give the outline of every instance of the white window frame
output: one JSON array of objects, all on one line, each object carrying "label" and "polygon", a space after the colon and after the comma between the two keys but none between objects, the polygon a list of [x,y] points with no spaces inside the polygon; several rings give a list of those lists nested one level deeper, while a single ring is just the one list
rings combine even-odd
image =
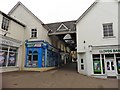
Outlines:
[{"label": "white window frame", "polygon": [[[106,23],[102,25],[103,27],[103,37],[105,38],[108,37],[106,38],[114,37],[113,27],[113,23]],[[110,26],[111,26],[111,27],[110,28]],[[105,32],[106,32],[106,33],[105,34]]]},{"label": "white window frame", "polygon": [[[38,31],[35,27],[34,29],[31,29],[30,36],[30,38],[37,38],[38,36]],[[33,34],[31,33],[35,33],[36,32],[36,37],[31,35]],[[36,30],[36,31],[32,31],[32,30]]]},{"label": "white window frame", "polygon": [[[5,50],[1,50],[2,48],[2,47],[6,47],[7,48],[7,52],[6,65],[2,67],[0,67],[0,68],[9,67],[16,67],[17,66],[18,58],[17,60],[18,54],[18,48],[15,48],[10,46],[0,46],[1,48],[0,47],[0,51],[4,51]],[[13,53],[16,53],[16,61],[15,66],[9,66],[8,64],[9,60],[9,56],[10,52],[14,52],[9,50],[11,49],[16,49],[16,52]]]},{"label": "white window frame", "polygon": [[[1,28],[3,31],[7,31],[8,33],[10,22],[11,21],[7,18],[3,16],[2,21]],[[7,24],[6,22],[7,20]],[[3,27],[4,25],[4,29]]]}]

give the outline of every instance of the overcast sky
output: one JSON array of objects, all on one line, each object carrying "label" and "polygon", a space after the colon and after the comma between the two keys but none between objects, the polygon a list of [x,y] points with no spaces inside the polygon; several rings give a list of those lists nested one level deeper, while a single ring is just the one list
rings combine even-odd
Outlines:
[{"label": "overcast sky", "polygon": [[5,13],[7,14],[15,5],[18,1],[22,2],[28,9],[36,15],[39,19],[45,23],[51,23],[56,22],[67,21],[74,20],[78,19],[83,12],[96,0],[0,0],[0,10]]}]

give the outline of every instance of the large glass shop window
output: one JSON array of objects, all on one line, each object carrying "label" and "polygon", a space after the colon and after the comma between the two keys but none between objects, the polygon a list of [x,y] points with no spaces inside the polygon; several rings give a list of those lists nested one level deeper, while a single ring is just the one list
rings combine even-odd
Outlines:
[{"label": "large glass shop window", "polygon": [[28,55],[28,59],[27,66],[32,67],[37,67],[38,65],[38,51],[33,51],[32,53],[32,50],[29,50]]},{"label": "large glass shop window", "polygon": [[32,51],[29,51],[28,54],[28,62],[27,66],[32,66]]},{"label": "large glass shop window", "polygon": [[39,52],[35,51],[33,53],[33,66],[36,67],[38,66],[38,53]]},{"label": "large glass shop window", "polygon": [[58,57],[56,57],[57,55],[57,53],[50,50],[47,50],[47,57],[46,66],[48,67],[52,67],[57,66],[57,65],[58,61],[57,63]]},{"label": "large glass shop window", "polygon": [[16,66],[16,60],[17,52],[17,48],[11,48],[13,47],[8,48],[7,46],[5,47],[0,46],[2,47],[0,50],[0,67],[12,66]]},{"label": "large glass shop window", "polygon": [[116,58],[117,68],[118,74],[120,74],[120,54],[116,54]]},{"label": "large glass shop window", "polygon": [[94,54],[93,57],[93,64],[94,74],[101,74],[102,73],[101,70],[101,65],[100,58],[100,54]]},{"label": "large glass shop window", "polygon": [[17,55],[16,54],[17,50],[12,48],[11,48],[9,52],[8,65],[9,66],[15,66],[16,64],[16,57]]}]

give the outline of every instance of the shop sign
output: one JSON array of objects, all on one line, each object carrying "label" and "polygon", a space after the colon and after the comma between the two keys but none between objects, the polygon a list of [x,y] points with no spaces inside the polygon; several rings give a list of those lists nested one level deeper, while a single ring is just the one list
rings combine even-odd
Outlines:
[{"label": "shop sign", "polygon": [[41,47],[41,43],[40,42],[38,43],[28,43],[28,47]]},{"label": "shop sign", "polygon": [[14,46],[19,47],[20,45],[20,43],[17,43],[13,41],[2,39],[4,40],[0,40],[0,44],[2,44],[10,46]]},{"label": "shop sign", "polygon": [[99,50],[100,53],[120,53],[120,49],[107,49],[105,50]]}]

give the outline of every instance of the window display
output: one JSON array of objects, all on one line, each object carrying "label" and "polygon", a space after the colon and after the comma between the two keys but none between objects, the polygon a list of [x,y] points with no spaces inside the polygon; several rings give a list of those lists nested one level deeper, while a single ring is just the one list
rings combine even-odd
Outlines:
[{"label": "window display", "polygon": [[116,58],[117,68],[118,74],[120,74],[120,54],[116,54]]},{"label": "window display", "polygon": [[14,52],[10,52],[8,62],[8,66],[15,66],[16,64],[16,56],[15,52],[13,53]]},{"label": "window display", "polygon": [[101,74],[101,68],[100,55],[98,54],[99,55],[95,54],[97,55],[93,55],[93,64],[94,74]]},{"label": "window display", "polygon": [[9,47],[3,46],[5,47],[1,46],[2,48],[0,51],[0,67],[12,66],[16,66],[16,60],[17,52],[17,48]]},{"label": "window display", "polygon": [[5,66],[5,52],[0,51],[0,67]]}]

